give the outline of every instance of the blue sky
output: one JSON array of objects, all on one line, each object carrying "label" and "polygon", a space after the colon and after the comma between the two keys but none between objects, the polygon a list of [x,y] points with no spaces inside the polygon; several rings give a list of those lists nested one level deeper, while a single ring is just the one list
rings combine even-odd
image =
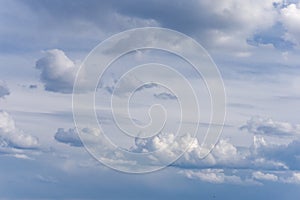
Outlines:
[{"label": "blue sky", "polygon": [[[299,60],[300,46],[300,2],[285,0],[244,1],[234,0],[219,1],[213,0],[140,1],[136,0],[113,1],[76,1],[0,0],[0,195],[0,199],[154,199],[298,199],[300,183],[300,124],[298,114],[300,110],[300,64]],[[222,133],[215,147],[204,159],[201,155],[203,148],[201,144],[210,123],[210,100],[204,82],[185,61],[167,52],[146,50],[133,51],[112,64],[97,87],[95,98],[98,119],[113,143],[128,151],[139,153],[155,151],[172,143],[173,133],[178,125],[178,99],[169,88],[149,84],[136,90],[136,94],[131,99],[131,122],[144,126],[149,121],[148,108],[155,103],[161,104],[170,113],[165,130],[170,134],[138,140],[122,134],[114,120],[110,107],[110,98],[122,74],[134,66],[153,61],[172,66],[189,80],[200,100],[201,119],[199,123],[192,117],[192,107],[187,107],[187,112],[191,114],[182,125],[188,130],[195,125],[199,126],[197,138],[183,156],[162,170],[144,174],[128,174],[105,166],[90,155],[77,134],[72,111],[72,93],[77,71],[91,50],[110,36],[129,29],[144,27],[161,27],[181,32],[194,39],[204,47],[216,64],[223,79],[226,95],[226,118]],[[121,100],[133,86],[144,83],[140,79],[152,77],[171,82],[175,90],[183,85],[160,72],[156,74],[151,73],[127,77],[116,94],[117,100]],[[106,151],[102,154],[114,159],[108,161],[114,166],[130,165],[131,161],[118,154]],[[156,157],[163,163],[178,151],[175,147]],[[80,127],[78,131],[88,135],[98,136],[98,131],[89,127]],[[90,94],[88,82],[80,82],[80,95]],[[122,107],[117,109],[119,120],[126,125]],[[177,142],[179,147],[185,146],[189,138],[181,137]],[[151,113],[159,123],[164,112]],[[192,49],[183,49],[188,53],[195,53]],[[138,43],[138,39],[129,44]],[[218,123],[211,126],[218,127]]]}]

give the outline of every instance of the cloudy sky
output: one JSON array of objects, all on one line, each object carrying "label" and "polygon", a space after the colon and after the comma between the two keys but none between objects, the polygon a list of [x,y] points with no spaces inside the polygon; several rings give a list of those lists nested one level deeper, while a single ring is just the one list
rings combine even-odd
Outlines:
[{"label": "cloudy sky", "polygon": [[[0,0],[0,199],[94,199],[294,199],[298,199],[300,183],[300,123],[298,115],[300,111],[300,2],[296,0],[222,0],[159,1],[133,0],[116,1],[44,0]],[[178,31],[192,38],[203,46],[218,68],[226,90],[226,117],[221,135],[213,149],[207,156],[203,157],[203,143],[208,127],[219,127],[223,124],[211,123],[209,114],[212,109],[211,100],[203,79],[184,60],[164,51],[144,50],[132,51],[112,63],[96,86],[92,87],[85,75],[76,76],[86,57],[97,45],[113,35],[130,29],[143,27],[159,27]],[[102,133],[96,127],[82,126],[76,128],[73,117],[72,102],[73,85],[76,81],[79,88],[76,94],[81,98],[93,94],[95,98],[95,115],[103,131],[110,141],[124,151],[142,155],[167,147],[167,150],[137,161],[107,147],[104,141],[95,141]],[[178,81],[175,76],[169,76],[151,65],[143,74],[130,74],[121,81],[122,75],[134,66],[153,62],[171,66],[188,80],[197,94],[201,117],[199,122],[193,115],[195,110],[191,105],[182,108],[188,116],[181,121],[179,107],[186,99],[190,100],[188,90],[178,96],[172,92],[182,90],[184,84]],[[140,132],[130,128],[129,123],[142,128],[150,121],[159,124],[165,119],[165,127],[158,135],[147,138],[138,138],[146,132],[154,130],[155,126]],[[178,136],[174,133],[180,126],[189,131],[198,126],[196,140],[187,131]],[[143,81],[152,78],[172,83],[169,87]],[[126,117],[122,103],[130,96],[130,115]],[[124,48],[148,39],[146,36],[123,43]],[[192,47],[181,50],[189,55],[201,56]],[[132,172],[154,171],[153,166],[169,165],[155,172],[136,174]],[[157,104],[162,105],[167,112],[161,109],[148,109]],[[167,42],[173,38],[160,38],[158,43]],[[179,159],[175,159],[182,148],[186,150]],[[92,156],[93,152],[98,152],[100,162]],[[106,52],[108,56],[119,52],[122,46],[114,52]],[[134,135],[124,135],[120,127]],[[111,95],[115,104],[113,113],[111,107]],[[127,94],[138,85],[133,96]],[[85,113],[80,111],[81,119],[86,119]],[[96,142],[97,147],[88,149],[87,145],[93,146]]]}]

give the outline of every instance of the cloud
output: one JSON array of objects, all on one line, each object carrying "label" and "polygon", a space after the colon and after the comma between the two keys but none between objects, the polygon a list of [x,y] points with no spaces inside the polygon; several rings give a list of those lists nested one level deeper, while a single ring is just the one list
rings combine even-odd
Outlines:
[{"label": "cloud", "polygon": [[[55,140],[62,143],[69,144],[70,146],[79,147],[83,147],[84,144],[83,143],[79,136],[76,128],[70,128],[67,130],[66,130],[63,128],[58,128],[57,131],[54,136]],[[84,142],[95,143],[94,139],[96,137],[94,136],[99,136],[100,134],[99,130],[95,128],[81,128],[80,131],[82,133],[85,138]]]},{"label": "cloud", "polygon": [[45,51],[45,56],[39,59],[36,63],[36,68],[41,71],[40,78],[44,84],[45,90],[54,92],[67,93],[72,93],[73,89],[73,86],[77,70],[75,63],[67,57],[63,51],[55,49]]},{"label": "cloud", "polygon": [[2,111],[0,111],[0,147],[2,148],[6,148],[27,149],[34,149],[39,147],[39,142],[37,138],[30,135],[25,134],[15,126],[15,123],[11,116],[6,112]]},{"label": "cloud", "polygon": [[145,83],[137,78],[136,76],[130,75],[126,75],[118,84],[118,79],[111,79],[105,83],[100,84],[99,88],[105,89],[108,92],[115,95],[120,96],[131,94],[138,92],[143,92],[154,93],[153,95],[156,99],[165,100],[173,100],[178,98],[174,95],[168,92],[168,89],[156,83]]},{"label": "cloud", "polygon": [[56,133],[54,137],[56,141],[63,143],[68,144],[71,146],[78,147],[82,147],[83,145],[82,141],[81,141],[75,128],[71,129],[71,128],[65,131],[63,128],[59,128]]},{"label": "cloud", "polygon": [[287,136],[300,135],[300,125],[298,124],[294,125],[287,122],[281,122],[272,120],[274,119],[257,117],[252,117],[251,119],[247,121],[246,125],[243,126],[239,129],[244,130],[246,130],[251,133],[258,135],[271,136]]},{"label": "cloud", "polygon": [[2,98],[10,94],[9,88],[7,87],[6,83],[0,80],[0,98]]},{"label": "cloud", "polygon": [[285,178],[282,178],[281,181],[285,183],[298,184],[300,184],[300,173],[298,172],[293,172],[291,175]]},{"label": "cloud", "polygon": [[268,173],[264,173],[259,171],[256,171],[252,173],[253,178],[257,180],[270,181],[277,181],[278,179],[278,177],[276,175]]},{"label": "cloud", "polygon": [[[235,146],[226,139],[222,139],[218,142],[210,153],[204,159],[200,152],[204,150],[198,140],[194,141],[188,150],[184,153],[182,157],[172,164],[172,166],[181,169],[188,178],[196,178],[206,182],[217,183],[227,182],[230,183],[259,183],[259,181],[278,181],[282,182],[293,179],[290,183],[297,183],[296,176],[292,178],[286,175],[290,172],[300,170],[300,139],[294,138],[286,143],[269,142],[261,132],[257,132],[257,127],[269,125],[276,128],[272,129],[277,133],[272,134],[269,130],[266,135],[278,136],[289,133],[295,134],[297,129],[289,123],[270,120],[258,120],[260,126],[254,126],[252,122],[258,122],[252,118],[248,121],[250,125],[249,131],[253,136],[253,143],[249,148]],[[139,152],[151,152],[167,146],[174,141],[174,135],[170,134],[166,136],[156,136],[152,138],[142,139],[136,139],[135,146],[132,151]],[[236,170],[241,171],[246,170],[249,177],[242,177],[237,174],[233,176],[227,172]],[[175,146],[179,148],[185,145],[191,138],[184,137],[177,140],[178,144]],[[164,159],[163,157],[175,154],[176,148],[168,150],[171,152],[166,155],[160,155],[159,159]],[[222,171],[215,171],[212,169],[226,169],[226,172]],[[270,170],[279,173],[275,174],[268,173]]]},{"label": "cloud", "polygon": [[[103,83],[98,87],[104,89],[111,94],[113,94],[119,96],[123,96],[134,92],[137,91],[143,90],[144,84],[143,86],[143,82],[133,75],[128,75],[119,80],[114,78],[110,79],[111,80],[106,82],[108,83]],[[142,86],[138,88],[137,88],[138,86]]]},{"label": "cloud", "polygon": [[277,162],[278,167],[280,165],[286,169],[299,170],[300,170],[300,159],[299,161],[300,153],[300,140],[298,139],[293,140],[287,144],[274,144],[266,142],[262,137],[257,138],[256,136],[255,138],[255,142],[252,151],[253,154],[252,157],[256,158],[257,164],[260,162],[262,163],[260,164],[266,166],[267,164],[271,164],[272,161],[274,166]]},{"label": "cloud", "polygon": [[39,86],[35,84],[31,84],[30,86],[29,84],[29,89],[37,89],[38,87]]},{"label": "cloud", "polygon": [[222,169],[205,169],[201,170],[183,170],[179,172],[188,178],[193,179],[197,179],[206,182],[217,184],[225,183],[243,185],[260,185],[260,183],[252,179],[248,178],[243,178],[243,179],[239,176],[232,174],[228,174]]},{"label": "cloud", "polygon": [[284,8],[280,11],[280,20],[284,27],[285,27],[286,31],[284,35],[284,39],[290,41],[299,46],[300,44],[300,29],[299,25],[300,17],[300,2],[297,4],[293,3]]},{"label": "cloud", "polygon": [[[203,42],[207,41],[207,45],[221,45],[232,46],[231,42],[234,44],[243,41],[245,42],[247,38],[257,30],[264,29],[273,25],[276,19],[277,13],[273,5],[274,1],[270,0],[264,1],[256,1],[248,0],[241,2],[237,0],[233,0],[221,2],[208,0],[200,1],[191,1],[183,5],[181,1],[176,1],[171,4],[168,2],[163,2],[157,0],[153,2],[139,1],[124,2],[119,4],[119,11],[123,14],[143,18],[152,18],[159,22],[162,26],[191,34],[200,35],[206,39],[199,39]],[[161,8],[165,7],[171,8],[167,10]]]},{"label": "cloud", "polygon": [[39,181],[45,183],[56,183],[59,181],[55,178],[50,176],[36,175],[36,177],[35,178]]},{"label": "cloud", "polygon": [[[183,3],[179,0],[171,1],[162,1],[156,0],[152,1],[126,0],[121,2],[114,0],[107,2],[90,0],[83,7],[81,1],[75,1],[71,3],[54,1],[42,2],[28,1],[25,6],[23,3],[11,3],[12,10],[18,8],[24,11],[21,16],[31,27],[23,27],[20,22],[16,24],[27,30],[24,34],[29,39],[30,29],[41,32],[47,36],[47,41],[43,41],[41,36],[36,35],[34,44],[21,45],[24,46],[37,46],[42,41],[47,44],[49,49],[59,44],[61,48],[67,49],[83,48],[86,50],[92,48],[99,39],[101,40],[114,33],[131,28],[150,26],[159,26],[173,29],[195,37],[206,47],[218,49],[214,47],[223,48],[233,51],[238,51],[239,55],[247,55],[247,52],[240,52],[239,50],[247,50],[248,45],[246,41],[254,35],[271,27],[278,22],[279,11],[283,7],[275,5],[281,5],[282,0],[267,0],[263,1],[255,0],[245,0],[242,2],[238,0],[232,0],[221,2],[214,0],[191,1]],[[14,32],[7,25],[2,27],[7,27],[3,33],[14,35]],[[40,26],[36,26],[36,23],[28,23],[38,21]],[[8,43],[8,47],[16,45]],[[68,10],[62,9],[68,6]],[[45,27],[45,31],[39,27]]]},{"label": "cloud", "polygon": [[161,92],[163,93],[154,94],[154,98],[155,97],[159,99],[166,100],[170,99],[173,100],[178,98],[174,95],[170,93],[165,92]]},{"label": "cloud", "polygon": [[[171,166],[180,170],[180,173],[189,178],[195,179],[212,183],[249,184],[261,184],[266,181],[293,183],[298,184],[297,173],[300,169],[300,139],[294,138],[286,143],[277,143],[267,139],[260,133],[258,134],[250,128],[249,131],[253,136],[253,143],[248,147],[240,147],[231,143],[229,139],[220,139],[209,154],[203,158],[203,152],[209,152],[209,149],[205,149],[198,141],[188,134],[177,137],[171,133],[162,133],[153,137],[143,139],[139,138],[135,138],[134,145],[126,150],[136,153],[144,153],[154,162],[151,164],[158,164],[173,157],[176,158],[178,150],[183,148],[190,144],[189,149],[180,158],[170,165]],[[62,129],[58,129],[55,137],[57,141],[69,144],[72,146],[83,146],[74,128],[66,131]],[[124,158],[123,155],[113,154],[113,149],[107,149],[105,155],[113,155],[106,159],[111,159],[111,162],[122,164],[134,163],[134,160]],[[85,128],[82,132],[96,136],[101,134],[94,130]],[[284,122],[277,121],[278,127],[286,127]],[[274,120],[260,121],[266,124],[274,124]],[[149,152],[157,152],[154,154],[148,155]],[[161,148],[165,150],[160,153]],[[276,136],[279,134],[273,134]]]}]

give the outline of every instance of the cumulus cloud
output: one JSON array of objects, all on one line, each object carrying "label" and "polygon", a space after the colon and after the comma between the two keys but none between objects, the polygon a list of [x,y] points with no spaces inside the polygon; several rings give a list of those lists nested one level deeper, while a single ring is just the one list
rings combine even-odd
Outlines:
[{"label": "cumulus cloud", "polygon": [[7,86],[5,82],[0,80],[0,98],[2,98],[10,94],[9,88]]},{"label": "cumulus cloud", "polygon": [[[171,133],[164,133],[148,138],[135,138],[134,145],[127,150],[136,153],[142,153],[157,152],[148,156],[152,160],[154,165],[173,157],[176,158],[178,150],[184,148],[189,144],[189,148],[180,158],[170,165],[180,170],[186,177],[208,182],[215,183],[250,184],[260,184],[265,181],[277,181],[289,183],[298,183],[297,174],[292,176],[300,169],[300,139],[293,139],[287,143],[275,143],[268,140],[260,133],[258,134],[249,127],[249,131],[253,136],[253,143],[248,147],[241,147],[233,145],[228,139],[221,139],[207,156],[203,158],[203,152],[209,152],[209,149],[204,149],[197,139],[188,134],[178,137]],[[66,143],[72,146],[82,146],[80,139],[74,129],[65,130],[59,129],[54,137],[60,142]],[[85,128],[82,132],[96,136],[100,134],[97,131]],[[117,160],[125,160],[121,155],[113,155],[110,159]],[[286,122],[275,122],[281,126]],[[132,163],[132,159],[125,162]],[[271,125],[275,123],[271,119]],[[160,152],[160,150],[164,149],[161,154]],[[112,154],[113,151],[106,154]],[[269,124],[270,120],[266,122]],[[106,150],[111,151],[111,149]]]},{"label": "cumulus cloud", "polygon": [[45,51],[45,56],[39,59],[36,63],[36,68],[41,71],[40,78],[44,85],[46,90],[54,92],[67,93],[72,93],[73,89],[73,86],[76,74],[77,68],[74,62],[67,57],[64,52],[58,49],[53,49],[51,50]]},{"label": "cumulus cloud", "polygon": [[27,149],[33,149],[38,147],[39,146],[39,142],[37,138],[30,135],[25,134],[15,126],[15,123],[11,116],[6,112],[2,111],[0,111],[0,147],[2,148],[6,148]]},{"label": "cumulus cloud", "polygon": [[[133,146],[127,150],[137,153],[143,153],[154,152],[167,147],[169,148],[161,154],[155,154],[156,158],[153,160],[165,160],[171,156],[176,157],[178,150],[183,148],[190,144],[189,149],[177,161],[172,164],[173,167],[184,169],[195,168],[195,169],[216,168],[239,169],[266,170],[300,170],[300,163],[298,158],[300,157],[300,140],[295,139],[288,143],[284,144],[280,144],[269,142],[261,135],[253,135],[253,144],[247,148],[235,146],[227,139],[221,139],[207,156],[203,158],[203,152],[209,152],[209,149],[205,149],[199,142],[199,141],[188,134],[178,137],[171,133],[162,133],[153,137],[143,139],[141,138],[135,138]],[[57,141],[69,144],[73,146],[83,146],[74,128],[66,131],[62,129],[58,129],[55,138]],[[82,131],[85,133],[91,133],[95,136],[94,131]],[[174,143],[175,141],[177,145],[170,145]]]},{"label": "cumulus cloud", "polygon": [[63,143],[68,144],[75,147],[82,147],[83,145],[82,141],[81,141],[75,128],[71,128],[67,130],[62,129],[64,128],[59,128],[56,133],[54,137],[56,141]]},{"label": "cumulus cloud", "polygon": [[[231,183],[258,183],[262,181],[276,181],[293,183],[297,183],[297,175],[287,175],[288,173],[300,170],[300,140],[296,138],[285,144],[268,141],[262,134],[271,135],[269,128],[266,133],[264,127],[262,132],[258,127],[267,125],[273,127],[274,137],[283,134],[297,134],[297,127],[285,122],[269,120],[255,120],[251,119],[249,123],[249,127],[248,131],[253,134],[253,142],[251,146],[247,148],[243,147],[238,147],[230,143],[230,141],[222,138],[215,146],[208,156],[202,158],[200,153],[203,148],[196,139],[188,150],[184,153],[182,157],[172,164],[172,166],[182,169],[182,173],[189,178],[196,178],[203,181],[214,183],[220,183],[224,182]],[[175,136],[171,134],[167,137],[157,136],[149,139],[136,139],[134,150],[138,152],[146,152],[153,151],[166,146],[173,141]],[[235,170],[248,170],[248,177],[242,177],[237,174],[235,176],[227,172]],[[186,138],[181,138],[177,147],[179,147],[190,140]],[[227,169],[227,171],[215,171],[212,169]],[[176,152],[176,149],[170,149],[171,153],[165,156],[172,155],[172,152]],[[275,174],[267,172],[270,170],[279,173]]]}]

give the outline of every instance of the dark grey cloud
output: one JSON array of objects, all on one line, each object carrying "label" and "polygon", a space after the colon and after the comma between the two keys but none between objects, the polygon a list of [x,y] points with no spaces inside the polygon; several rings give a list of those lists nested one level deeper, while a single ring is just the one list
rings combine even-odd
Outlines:
[{"label": "dark grey cloud", "polygon": [[35,84],[31,84],[30,86],[29,84],[29,89],[35,89],[39,86]]}]

